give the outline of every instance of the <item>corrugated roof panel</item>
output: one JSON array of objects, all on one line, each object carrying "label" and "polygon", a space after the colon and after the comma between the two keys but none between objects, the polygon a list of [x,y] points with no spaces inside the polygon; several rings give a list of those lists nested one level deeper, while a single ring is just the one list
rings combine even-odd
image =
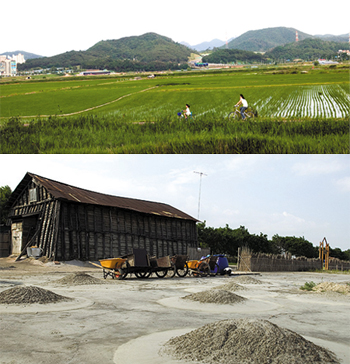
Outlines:
[{"label": "corrugated roof panel", "polygon": [[[130,198],[115,196],[91,191],[72,186],[56,181],[45,178],[28,172],[24,179],[29,176],[48,190],[48,192],[56,198],[71,201],[88,204],[92,204],[126,209],[149,214],[153,214],[161,216],[197,221],[198,220],[183,212],[167,204]],[[24,185],[20,184],[17,188]]]}]

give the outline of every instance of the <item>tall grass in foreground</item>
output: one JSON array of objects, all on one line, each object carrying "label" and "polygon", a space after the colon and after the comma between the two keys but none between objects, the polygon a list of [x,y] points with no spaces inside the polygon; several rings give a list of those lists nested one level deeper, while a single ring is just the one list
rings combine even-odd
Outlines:
[{"label": "tall grass in foreground", "polygon": [[349,121],[344,119],[330,120],[285,120],[259,119],[251,121],[229,121],[225,119],[216,119],[211,115],[190,122],[181,119],[165,118],[141,123],[137,123],[121,118],[115,119],[109,115],[86,115],[72,118],[51,117],[47,119],[33,119],[25,127],[21,120],[14,118],[3,124],[1,128],[1,153],[140,153],[184,153],[188,154],[197,153],[203,154],[208,153],[263,153],[268,154],[301,153],[305,154],[322,153],[349,153]]}]

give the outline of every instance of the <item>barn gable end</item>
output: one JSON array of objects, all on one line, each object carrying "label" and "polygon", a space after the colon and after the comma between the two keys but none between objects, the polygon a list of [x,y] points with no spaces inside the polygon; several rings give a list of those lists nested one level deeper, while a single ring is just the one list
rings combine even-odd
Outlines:
[{"label": "barn gable end", "polygon": [[57,260],[70,260],[74,259],[89,260],[95,260],[123,255],[131,252],[133,248],[145,248],[149,254],[159,257],[167,255],[186,254],[188,247],[197,247],[197,233],[196,224],[197,220],[179,210],[165,204],[106,195],[81,189],[35,175],[27,173],[10,198],[11,210],[9,217],[11,221],[12,233],[12,253],[19,253],[27,244],[41,247],[44,256]]}]

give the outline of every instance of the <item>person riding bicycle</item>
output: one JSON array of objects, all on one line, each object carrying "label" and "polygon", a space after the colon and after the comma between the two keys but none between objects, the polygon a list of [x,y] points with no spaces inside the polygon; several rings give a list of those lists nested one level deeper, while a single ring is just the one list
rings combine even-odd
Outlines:
[{"label": "person riding bicycle", "polygon": [[244,112],[248,107],[248,103],[242,94],[240,94],[240,98],[239,102],[234,106],[238,107],[241,103],[242,105],[241,109],[240,107],[240,111],[243,121],[245,118]]},{"label": "person riding bicycle", "polygon": [[186,108],[184,111],[183,109],[183,113],[186,119],[191,115],[190,106],[189,104],[186,104]]}]

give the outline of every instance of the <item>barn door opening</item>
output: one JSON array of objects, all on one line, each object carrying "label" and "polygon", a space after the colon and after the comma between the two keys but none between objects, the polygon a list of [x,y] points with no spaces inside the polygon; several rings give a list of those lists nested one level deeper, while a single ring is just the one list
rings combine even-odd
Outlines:
[{"label": "barn door opening", "polygon": [[[11,237],[12,254],[17,255],[21,254],[22,251],[26,245],[31,239],[34,236],[37,225],[38,217],[40,215],[31,215],[33,216],[24,217],[20,220],[12,222],[11,227]],[[34,240],[31,245],[37,245]]]}]

